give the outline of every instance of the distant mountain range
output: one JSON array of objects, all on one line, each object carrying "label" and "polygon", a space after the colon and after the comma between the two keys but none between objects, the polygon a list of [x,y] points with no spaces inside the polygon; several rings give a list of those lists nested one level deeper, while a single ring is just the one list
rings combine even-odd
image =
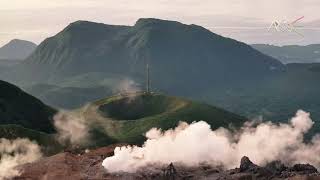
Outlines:
[{"label": "distant mountain range", "polygon": [[71,24],[58,34],[43,41],[27,59],[7,73],[2,73],[0,77],[21,86],[28,86],[39,83],[56,85],[65,87],[65,81],[72,81],[76,84],[81,84],[85,87],[93,87],[92,83],[95,82],[95,86],[102,84],[112,88],[123,79],[132,79],[143,87],[145,80],[145,65],[148,61],[151,68],[152,87],[157,90],[179,95],[185,95],[203,90],[209,86],[213,87],[241,85],[243,86],[247,83],[261,80],[284,70],[285,66],[277,60],[263,54],[243,43],[217,35],[202,27],[195,25],[186,25],[178,22],[155,19],[139,19],[134,26],[116,26],[84,21],[78,21]]},{"label": "distant mountain range", "polygon": [[315,44],[304,46],[293,45],[283,46],[278,46],[263,44],[253,44],[252,47],[256,49],[265,54],[275,58],[286,64],[289,63],[319,63],[320,61],[320,44]]},{"label": "distant mountain range", "polygon": [[0,60],[23,60],[27,58],[36,48],[37,46],[35,43],[28,41],[16,39],[12,40],[8,43],[4,45],[4,46],[0,48]]}]

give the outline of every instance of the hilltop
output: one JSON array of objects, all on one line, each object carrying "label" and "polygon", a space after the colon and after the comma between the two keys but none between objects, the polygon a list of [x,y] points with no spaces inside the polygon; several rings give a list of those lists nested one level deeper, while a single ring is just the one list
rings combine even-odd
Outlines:
[{"label": "hilltop", "polygon": [[[205,121],[209,123],[213,129],[221,127],[229,128],[230,126],[239,127],[243,124],[246,119],[242,117],[219,108],[202,103],[191,101],[183,98],[168,96],[161,94],[155,94],[135,93],[133,94],[117,95],[94,102],[92,106],[97,106],[98,113],[102,116],[98,122],[93,120],[92,124],[97,130],[104,133],[115,142],[122,143],[141,144],[145,139],[143,135],[152,128],[160,128],[164,130],[176,127],[180,121],[191,123],[197,121]],[[87,116],[89,117],[90,111]]]}]

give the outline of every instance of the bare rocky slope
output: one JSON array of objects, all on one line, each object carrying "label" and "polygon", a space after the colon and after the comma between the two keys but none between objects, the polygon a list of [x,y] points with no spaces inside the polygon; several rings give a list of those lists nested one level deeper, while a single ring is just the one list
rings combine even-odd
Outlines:
[{"label": "bare rocky slope", "polygon": [[272,162],[263,167],[261,167],[251,162],[248,157],[242,157],[239,168],[228,170],[224,170],[220,167],[213,167],[206,165],[201,165],[197,167],[184,167],[177,164],[172,164],[161,167],[150,167],[141,169],[139,172],[133,173],[123,173],[111,174],[106,171],[101,164],[106,157],[113,155],[113,150],[118,145],[110,145],[112,146],[105,147],[90,151],[86,153],[83,151],[71,151],[65,152],[49,157],[45,158],[33,163],[23,165],[17,168],[21,170],[22,174],[14,179],[19,180],[25,179],[40,180],[57,180],[55,179],[64,180],[95,179],[103,179],[107,180],[114,179],[204,179],[223,180],[266,179],[320,179],[320,175],[314,166],[307,164],[297,164],[289,167],[278,161]]}]

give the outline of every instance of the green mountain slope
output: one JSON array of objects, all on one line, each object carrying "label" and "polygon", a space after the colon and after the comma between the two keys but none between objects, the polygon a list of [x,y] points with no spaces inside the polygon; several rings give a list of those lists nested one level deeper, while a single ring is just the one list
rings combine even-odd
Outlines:
[{"label": "green mountain slope", "polygon": [[44,104],[39,100],[32,96],[26,93],[17,87],[4,81],[0,81],[0,124],[15,124],[20,125],[24,127],[29,128],[36,130],[40,130],[46,132],[53,132],[53,127],[51,123],[51,119],[56,111],[50,107],[49,107]]}]

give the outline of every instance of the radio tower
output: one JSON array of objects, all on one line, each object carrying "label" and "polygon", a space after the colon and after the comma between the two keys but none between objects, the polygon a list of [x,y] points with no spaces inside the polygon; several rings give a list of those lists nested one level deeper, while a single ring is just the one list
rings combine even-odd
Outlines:
[{"label": "radio tower", "polygon": [[147,61],[146,66],[146,93],[149,94],[151,89],[150,88],[150,71],[149,64]]}]

